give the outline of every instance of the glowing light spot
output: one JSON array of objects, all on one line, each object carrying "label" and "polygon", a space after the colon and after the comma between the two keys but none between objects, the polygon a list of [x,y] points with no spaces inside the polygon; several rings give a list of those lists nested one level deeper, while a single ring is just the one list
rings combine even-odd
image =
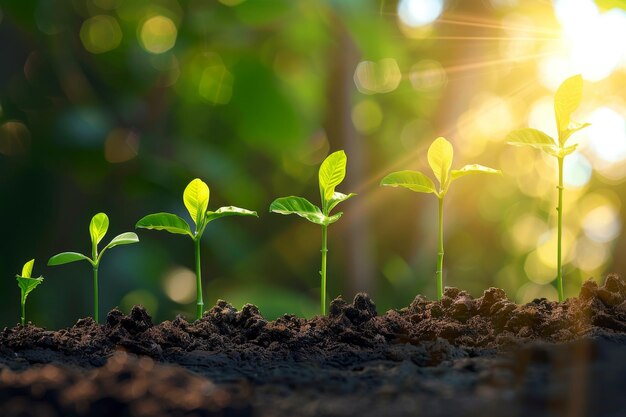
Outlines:
[{"label": "glowing light spot", "polygon": [[563,173],[564,185],[569,188],[580,188],[586,185],[590,181],[592,173],[592,166],[585,156],[579,153],[574,153],[565,158],[564,162]]},{"label": "glowing light spot", "polygon": [[582,225],[585,235],[591,240],[598,242],[609,242],[616,238],[620,233],[622,224],[619,218],[619,214],[613,206],[608,204],[606,205],[602,205],[591,210],[582,218]]},{"label": "glowing light spot", "polygon": [[366,94],[385,93],[393,91],[398,87],[402,77],[399,67],[395,59],[391,58],[385,58],[376,63],[371,61],[362,61],[357,65],[354,76],[354,80],[358,90],[362,93]]},{"label": "glowing light spot", "polygon": [[112,50],[116,48],[120,45],[122,38],[122,31],[117,21],[114,17],[106,15],[97,15],[84,21],[81,27],[80,36],[83,45],[87,51],[96,54],[104,53]]},{"label": "glowing light spot", "polygon": [[139,147],[139,137],[134,132],[124,129],[115,129],[110,132],[105,141],[105,159],[111,163],[121,163],[132,159],[137,156]]},{"label": "glowing light spot", "polygon": [[610,255],[609,250],[606,245],[597,243],[581,237],[576,243],[576,255],[571,262],[577,267],[584,271],[591,272],[601,268],[609,259]]},{"label": "glowing light spot", "polygon": [[611,108],[605,107],[601,107],[593,112],[588,119],[591,124],[586,130],[589,140],[589,146],[594,155],[602,161],[610,164],[620,162],[626,160],[626,122],[622,116]]},{"label": "glowing light spot", "polygon": [[[557,232],[555,228],[543,234],[538,240],[539,244],[536,253],[540,262],[554,272],[557,265]],[[574,235],[568,228],[564,227],[562,235],[562,262],[567,263],[571,259],[573,251],[571,249],[575,239]]]},{"label": "glowing light spot", "polygon": [[354,106],[351,116],[353,124],[358,131],[363,134],[369,134],[375,132],[381,125],[383,118],[383,114],[379,104],[375,100],[365,99]]},{"label": "glowing light spot", "polygon": [[557,137],[557,133],[554,112],[554,100],[552,96],[545,96],[533,103],[530,112],[528,121],[529,127],[540,130],[551,136],[553,138]]},{"label": "glowing light spot", "polygon": [[233,75],[229,72],[225,66],[221,65],[212,65],[204,69],[200,79],[198,92],[201,97],[207,101],[214,104],[226,104],[230,101],[232,94],[232,90],[234,79]]},{"label": "glowing light spot", "polygon": [[28,128],[23,123],[15,121],[8,121],[1,125],[0,126],[0,154],[11,156],[25,152],[29,145],[31,136]]},{"label": "glowing light spot", "polygon": [[441,64],[437,61],[427,59],[420,61],[412,67],[409,77],[411,83],[414,89],[418,91],[429,92],[438,90],[445,86],[447,82],[447,75]]},{"label": "glowing light spot", "polygon": [[529,303],[535,299],[545,298],[549,300],[554,300],[558,297],[556,289],[550,285],[539,285],[535,283],[526,283],[518,290],[515,297],[517,302],[521,304]]},{"label": "glowing light spot", "polygon": [[626,39],[626,11],[615,8],[605,13],[601,13],[595,3],[591,0],[559,0],[554,3],[555,11],[563,29],[565,39],[568,43],[570,65],[577,72],[581,72],[584,78],[593,81],[599,81],[609,76],[621,62],[626,55],[626,47],[623,42],[615,42],[616,39]]},{"label": "glowing light spot", "polygon": [[513,242],[517,251],[522,252],[534,248],[538,236],[539,236],[546,230],[547,226],[544,220],[534,215],[526,214],[519,217],[513,226],[510,233]]},{"label": "glowing light spot", "polygon": [[179,267],[171,270],[167,273],[163,280],[163,287],[167,296],[175,302],[182,304],[188,303],[194,300],[196,295],[195,292],[195,284],[196,276],[194,272],[184,267]]},{"label": "glowing light spot", "polygon": [[477,135],[488,138],[499,139],[506,136],[513,121],[510,109],[506,101],[498,96],[486,95],[477,100],[474,106],[474,121]]},{"label": "glowing light spot", "polygon": [[545,265],[540,259],[538,255],[537,251],[532,251],[526,258],[524,265],[524,270],[529,280],[537,284],[544,285],[549,283],[556,279],[555,270]]},{"label": "glowing light spot", "polygon": [[141,44],[145,50],[151,53],[158,54],[163,53],[171,49],[175,45],[177,37],[177,29],[173,21],[167,17],[158,15],[150,18],[145,21],[141,27],[139,35],[139,39]]},{"label": "glowing light spot", "polygon": [[138,305],[144,306],[150,314],[154,316],[157,312],[158,305],[158,301],[156,297],[150,292],[145,290],[135,290],[126,294],[122,299],[120,304],[123,310],[129,312],[133,306]]},{"label": "glowing light spot", "polygon": [[397,11],[398,11],[398,15],[402,23],[411,27],[418,27],[430,24],[436,20],[441,14],[443,10],[443,0],[399,0]]}]

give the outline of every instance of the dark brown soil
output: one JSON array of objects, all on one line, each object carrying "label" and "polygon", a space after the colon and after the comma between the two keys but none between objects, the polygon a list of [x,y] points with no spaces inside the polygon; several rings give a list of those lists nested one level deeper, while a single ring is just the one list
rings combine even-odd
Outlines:
[{"label": "dark brown soil", "polygon": [[245,305],[240,312],[222,300],[199,321],[191,323],[181,317],[155,325],[143,307],[134,307],[129,316],[112,309],[103,325],[97,325],[89,318],[79,320],[72,328],[50,331],[30,325],[4,329],[0,335],[0,417],[142,416],[373,416],[619,416],[626,410],[626,283],[616,275],[610,275],[602,287],[588,280],[577,297],[558,304],[543,299],[521,306],[509,301],[502,289],[490,288],[477,300],[455,288],[447,288],[442,302],[433,302],[419,296],[407,308],[378,315],[372,301],[364,294],[357,295],[351,304],[339,299],[332,301],[329,316],[307,320],[288,315],[273,321],[265,321],[255,306]]}]

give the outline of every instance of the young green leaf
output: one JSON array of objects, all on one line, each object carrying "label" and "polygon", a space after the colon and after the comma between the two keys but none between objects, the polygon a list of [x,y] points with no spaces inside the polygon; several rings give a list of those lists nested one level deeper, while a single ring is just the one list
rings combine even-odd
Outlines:
[{"label": "young green leaf", "polygon": [[50,258],[48,262],[48,266],[52,266],[61,265],[74,262],[85,260],[93,264],[92,260],[86,256],[82,254],[74,252],[64,252],[56,255]]},{"label": "young green leaf", "polygon": [[174,234],[180,234],[193,236],[189,226],[185,220],[173,214],[167,213],[154,213],[156,214],[151,214],[144,217],[138,221],[135,227],[137,228],[141,228],[157,230],[164,230]]},{"label": "young green leaf", "polygon": [[344,180],[346,172],[347,158],[344,151],[340,150],[329,155],[322,163],[318,172],[320,192],[324,204],[332,199],[336,186],[338,185]]},{"label": "young green leaf", "polygon": [[34,278],[21,276],[17,275],[16,278],[19,287],[23,292],[23,301],[25,301],[28,294],[34,290],[37,286],[43,282],[43,277]]},{"label": "young green leaf", "polygon": [[357,195],[358,194],[354,193],[345,194],[335,191],[333,194],[332,198],[328,201],[328,213],[330,213],[334,207],[335,207],[340,203],[345,201]]},{"label": "young green leaf", "polygon": [[460,170],[451,170],[451,182],[463,176],[474,173],[499,174],[501,174],[501,171],[477,164],[464,165]]},{"label": "young green leaf", "polygon": [[430,193],[437,193],[435,186],[432,180],[421,172],[408,170],[405,170],[392,173],[383,178],[380,184],[381,186],[400,187],[406,188],[415,192]]},{"label": "young green leaf", "polygon": [[257,211],[252,211],[245,209],[233,206],[226,206],[220,208],[214,212],[210,211],[207,212],[205,218],[206,223],[208,223],[219,218],[230,216],[253,216],[258,217]]},{"label": "young green leaf", "polygon": [[442,137],[438,137],[429,147],[427,155],[428,162],[435,176],[440,183],[441,189],[445,189],[447,187],[449,171],[450,171],[453,159],[453,148],[450,142]]},{"label": "young green leaf", "polygon": [[199,227],[202,223],[205,214],[207,210],[210,195],[209,186],[198,178],[196,178],[189,183],[185,189],[183,195],[183,202],[195,224]]},{"label": "young green leaf", "polygon": [[89,228],[92,244],[95,247],[102,239],[106,234],[109,226],[109,221],[108,216],[104,213],[99,213],[92,217]]},{"label": "young green leaf", "polygon": [[34,264],[34,259],[31,260],[25,263],[22,269],[22,273],[21,276],[26,278],[30,278],[31,276]]},{"label": "young green leaf", "polygon": [[138,243],[139,239],[137,235],[133,232],[126,232],[119,235],[112,239],[110,243],[106,245],[105,249],[112,248],[119,245],[125,245],[129,244]]},{"label": "young green leaf", "polygon": [[523,128],[525,129],[514,130],[507,135],[507,143],[516,146],[529,146],[540,149],[543,149],[556,146],[555,140],[548,135],[536,129],[528,128]]},{"label": "young green leaf", "polygon": [[566,139],[563,139],[562,134],[569,129],[571,115],[579,106],[582,100],[583,86],[583,80],[581,75],[575,75],[565,80],[559,87],[555,95],[554,104],[556,118],[559,134],[560,144],[564,145]]},{"label": "young green leaf", "polygon": [[273,201],[270,206],[270,212],[286,215],[291,214],[295,214],[308,220],[316,224],[323,225],[328,224],[327,222],[328,218],[323,214],[320,208],[314,205],[303,197],[289,196],[279,198]]}]

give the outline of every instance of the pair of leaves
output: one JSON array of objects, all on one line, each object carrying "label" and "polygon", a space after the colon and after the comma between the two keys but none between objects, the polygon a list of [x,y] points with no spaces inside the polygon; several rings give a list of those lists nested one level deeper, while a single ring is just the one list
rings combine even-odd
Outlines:
[{"label": "pair of leaves", "polygon": [[210,191],[208,185],[197,177],[188,184],[183,193],[183,202],[188,211],[190,216],[196,226],[195,233],[191,231],[189,224],[182,218],[174,214],[162,212],[148,215],[139,220],[136,225],[137,228],[143,228],[155,230],[164,230],[174,234],[188,235],[193,239],[201,237],[205,227],[208,223],[221,217],[234,216],[258,216],[256,212],[241,208],[232,206],[228,206],[222,207],[215,212],[207,210],[209,201]]},{"label": "pair of leaves", "polygon": [[335,191],[335,189],[344,179],[346,174],[347,160],[346,153],[342,150],[330,154],[322,163],[319,170],[318,176],[322,208],[315,205],[305,198],[296,196],[281,197],[273,201],[270,206],[270,212],[286,215],[295,214],[313,223],[318,224],[323,226],[327,226],[339,220],[343,213],[341,212],[331,216],[330,213],[338,204],[351,198],[357,194],[353,193],[345,194]]},{"label": "pair of leaves", "polygon": [[66,252],[60,253],[50,258],[48,262],[48,266],[55,266],[84,260],[90,262],[93,266],[97,266],[103,254],[106,250],[116,246],[137,243],[139,242],[138,236],[132,232],[126,232],[119,235],[112,239],[110,243],[106,245],[98,255],[97,246],[107,233],[109,224],[108,216],[104,213],[97,213],[91,220],[89,228],[94,256],[94,260],[80,253],[74,252]]},{"label": "pair of leaves", "polygon": [[571,121],[571,115],[579,106],[582,100],[583,80],[580,75],[576,75],[565,80],[559,87],[555,95],[554,103],[555,115],[558,133],[558,144],[555,139],[544,133],[536,129],[528,128],[516,130],[510,133],[507,137],[507,142],[512,145],[519,146],[530,146],[541,150],[551,155],[561,159],[575,151],[578,145],[565,146],[567,141],[572,134],[588,126],[588,123],[578,124]]},{"label": "pair of leaves", "polygon": [[25,302],[27,295],[32,291],[39,285],[44,281],[43,277],[32,278],[32,272],[34,264],[34,258],[24,264],[21,275],[16,275],[16,279],[21,290],[22,298],[22,302]]},{"label": "pair of leaves", "polygon": [[431,145],[428,150],[427,159],[435,177],[439,182],[440,185],[438,190],[432,180],[427,176],[419,171],[405,170],[392,173],[383,178],[381,182],[381,186],[401,187],[409,189],[416,192],[428,193],[432,193],[441,198],[445,195],[448,190],[450,183],[463,176],[474,173],[484,173],[493,174],[500,173],[500,171],[477,164],[466,165],[458,170],[451,170],[454,155],[452,145],[444,137],[438,137]]}]

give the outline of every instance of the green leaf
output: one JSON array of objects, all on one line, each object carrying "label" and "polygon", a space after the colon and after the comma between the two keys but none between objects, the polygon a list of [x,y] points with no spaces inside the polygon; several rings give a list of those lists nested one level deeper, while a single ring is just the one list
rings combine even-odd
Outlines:
[{"label": "green leaf", "polygon": [[325,225],[329,225],[337,221],[342,217],[343,213],[344,212],[339,212],[332,216],[325,216],[325,219],[323,223]]},{"label": "green leaf", "polygon": [[429,193],[437,193],[435,186],[432,180],[421,172],[408,170],[405,170],[392,173],[383,178],[380,184],[381,186],[402,187],[409,189],[416,192]]},{"label": "green leaf", "polygon": [[126,232],[119,235],[112,239],[110,243],[105,247],[105,249],[114,247],[120,245],[125,245],[129,244],[138,243],[139,239],[137,235],[133,232]]},{"label": "green leaf", "polygon": [[86,256],[82,254],[74,252],[64,252],[56,255],[50,258],[48,262],[48,266],[54,266],[85,260],[93,264],[92,260]]},{"label": "green leaf", "polygon": [[233,206],[226,206],[219,208],[216,212],[208,211],[205,218],[207,223],[216,219],[229,216],[253,216],[258,217],[257,211],[252,211],[245,209]]},{"label": "green leaf", "polygon": [[195,224],[199,226],[202,224],[208,205],[210,193],[209,188],[202,180],[196,178],[189,183],[185,189],[183,195],[183,202]]},{"label": "green leaf", "polygon": [[559,158],[563,158],[568,155],[574,152],[577,148],[578,144],[574,144],[574,145],[563,148],[560,148],[555,146],[548,148],[544,149],[546,153],[555,157]]},{"label": "green leaf", "polygon": [[25,263],[23,267],[21,276],[26,278],[30,278],[31,277],[35,259],[33,259]]},{"label": "green leaf", "polygon": [[28,277],[16,275],[16,279],[19,287],[22,291],[23,302],[25,301],[28,294],[32,291],[39,285],[44,281],[43,277],[35,278]]},{"label": "green leaf", "polygon": [[559,135],[560,144],[563,145],[567,139],[562,137],[562,133],[566,132],[569,128],[571,115],[579,106],[582,100],[583,84],[583,80],[581,75],[575,75],[565,80],[559,87],[555,95],[554,104],[556,118]]},{"label": "green leaf", "polygon": [[458,170],[451,170],[451,182],[463,176],[470,174],[476,173],[497,174],[501,174],[501,171],[477,164],[466,165]]},{"label": "green leaf", "polygon": [[156,214],[151,214],[144,217],[138,221],[135,227],[138,228],[143,228],[157,230],[164,230],[176,234],[188,235],[193,237],[189,226],[185,220],[176,215],[168,213],[154,213]]},{"label": "green leaf", "polygon": [[320,167],[318,176],[320,191],[324,205],[330,200],[332,199],[336,186],[344,180],[346,172],[347,158],[344,151],[340,150],[329,155],[323,162]]},{"label": "green leaf", "polygon": [[99,213],[92,217],[89,228],[92,244],[95,248],[99,244],[102,239],[106,234],[109,226],[109,221],[108,216],[104,213]]},{"label": "green leaf", "polygon": [[561,137],[562,143],[563,144],[567,143],[566,142],[572,134],[589,126],[590,126],[590,123],[577,124],[571,123],[570,124],[571,128],[562,133]]},{"label": "green leaf", "polygon": [[314,205],[305,198],[293,196],[279,198],[273,201],[270,206],[270,212],[286,215],[291,214],[295,214],[308,220],[311,222],[321,225],[326,225],[328,219],[322,212],[320,208]]},{"label": "green leaf", "polygon": [[429,146],[427,157],[429,164],[435,176],[444,190],[448,180],[449,171],[450,171],[453,159],[453,148],[450,142],[443,137],[439,137]]},{"label": "green leaf", "polygon": [[546,134],[536,129],[528,128],[516,130],[509,133],[506,139],[509,144],[516,146],[530,146],[535,148],[544,150],[548,147],[554,147],[556,144],[553,138]]},{"label": "green leaf", "polygon": [[353,193],[345,194],[338,192],[334,192],[332,197],[328,202],[328,214],[335,207],[340,203],[349,199],[357,195],[357,194]]}]

